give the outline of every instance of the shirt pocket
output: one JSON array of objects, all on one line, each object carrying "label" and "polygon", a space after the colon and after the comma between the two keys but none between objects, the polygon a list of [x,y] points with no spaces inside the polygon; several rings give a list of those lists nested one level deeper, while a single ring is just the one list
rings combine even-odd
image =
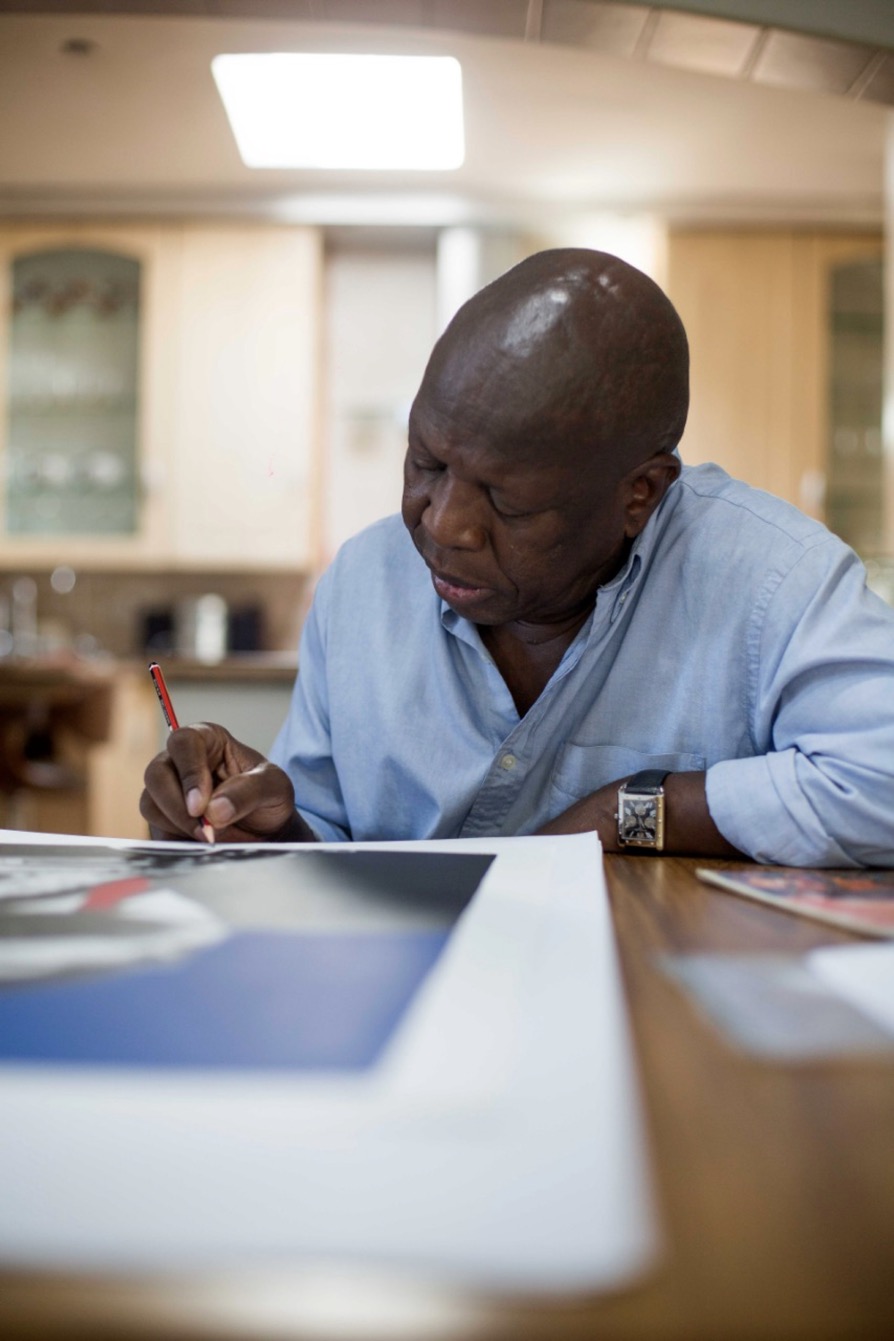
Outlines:
[{"label": "shirt pocket", "polygon": [[648,753],[621,746],[568,743],[562,748],[558,755],[551,779],[551,798],[556,804],[550,808],[552,813],[556,813],[607,784],[645,769],[658,769],[670,772],[703,771],[707,764],[704,756],[685,753]]}]

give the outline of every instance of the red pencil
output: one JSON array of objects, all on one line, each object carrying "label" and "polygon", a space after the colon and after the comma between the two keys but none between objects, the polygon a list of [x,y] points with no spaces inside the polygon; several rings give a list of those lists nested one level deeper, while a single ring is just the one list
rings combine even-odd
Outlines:
[{"label": "red pencil", "polygon": [[[179,724],[161,668],[155,661],[149,664],[149,670],[169,731],[179,729]],[[207,842],[213,844],[216,840],[215,832],[209,821],[203,817],[200,822]]]}]

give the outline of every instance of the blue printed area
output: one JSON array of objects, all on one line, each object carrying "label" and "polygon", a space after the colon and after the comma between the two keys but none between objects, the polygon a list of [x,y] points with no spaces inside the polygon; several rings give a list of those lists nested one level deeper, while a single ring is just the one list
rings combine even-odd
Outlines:
[{"label": "blue printed area", "polygon": [[419,985],[435,963],[447,939],[449,930],[391,934],[325,935],[285,933],[241,932],[172,966],[132,969],[112,975],[0,992],[0,1059],[34,1062],[149,1067],[231,1068],[291,1070],[360,1070],[375,1063]]}]

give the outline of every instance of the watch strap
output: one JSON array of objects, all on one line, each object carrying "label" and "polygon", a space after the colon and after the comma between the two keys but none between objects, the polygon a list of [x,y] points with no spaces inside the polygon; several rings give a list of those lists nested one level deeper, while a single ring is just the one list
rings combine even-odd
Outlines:
[{"label": "watch strap", "polygon": [[644,770],[637,773],[622,785],[625,791],[638,792],[656,792],[660,789],[671,770]]}]

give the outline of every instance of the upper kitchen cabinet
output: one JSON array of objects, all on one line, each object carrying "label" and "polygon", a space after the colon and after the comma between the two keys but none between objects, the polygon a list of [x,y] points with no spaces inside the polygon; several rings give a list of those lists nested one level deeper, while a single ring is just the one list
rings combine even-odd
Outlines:
[{"label": "upper kitchen cabinet", "polygon": [[[880,458],[881,397],[860,399],[859,442],[853,433],[842,433],[839,418],[845,399],[838,367],[848,312],[835,309],[840,285],[837,276],[854,265],[878,278],[883,247],[881,235],[812,230],[676,229],[669,237],[667,287],[688,331],[691,354],[691,412],[680,451],[689,464],[712,459],[737,476],[790,501],[839,530],[850,543],[859,543],[855,529],[842,529],[839,498],[843,480],[854,473],[856,458],[840,462],[841,444]],[[851,383],[881,383],[881,333],[873,329],[877,347],[851,339],[847,347]],[[859,313],[849,327],[863,321]],[[846,401],[850,410],[857,393]]]},{"label": "upper kitchen cabinet", "polygon": [[74,226],[5,229],[0,235],[0,283],[4,319],[0,325],[0,498],[2,557],[6,565],[96,561],[125,564],[152,558],[168,549],[169,533],[162,489],[170,441],[176,355],[163,338],[165,315],[172,313],[178,298],[179,241],[159,229]]},{"label": "upper kitchen cabinet", "polygon": [[6,568],[67,563],[88,567],[307,568],[315,555],[317,400],[320,246],[312,230],[256,226],[184,224],[118,228],[81,225],[40,228],[11,227],[0,233],[0,279],[5,319],[0,335],[0,422],[2,533],[0,560]]},{"label": "upper kitchen cabinet", "polygon": [[12,265],[12,310],[9,369],[9,430],[6,525],[12,535],[77,534],[133,534],[137,528],[136,444],[141,264],[137,259],[104,251],[68,248],[17,256]]},{"label": "upper kitchen cabinet", "polygon": [[829,526],[863,556],[882,556],[886,551],[885,464],[882,435],[884,388],[884,276],[881,256],[845,257],[832,267],[829,316],[830,368],[828,485],[826,492],[826,519]]},{"label": "upper kitchen cabinet", "polygon": [[316,557],[319,473],[317,466],[319,351],[321,321],[322,249],[318,233],[305,229],[225,225],[184,227],[182,235],[181,282],[178,321],[180,340],[173,419],[172,504],[173,551],[182,566],[308,568]]}]

